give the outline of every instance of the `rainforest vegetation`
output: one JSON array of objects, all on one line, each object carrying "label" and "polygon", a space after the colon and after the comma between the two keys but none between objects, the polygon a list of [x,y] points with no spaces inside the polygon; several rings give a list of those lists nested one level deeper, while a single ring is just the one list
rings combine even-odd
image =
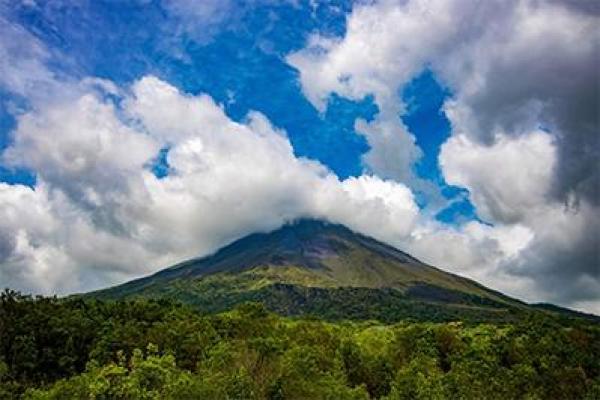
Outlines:
[{"label": "rainforest vegetation", "polygon": [[329,321],[306,317],[298,318],[282,317],[269,312],[260,303],[247,303],[220,314],[202,314],[184,305],[164,300],[107,301],[32,297],[6,290],[0,295],[0,399],[347,399],[600,399],[600,325],[584,320],[560,320],[537,313],[519,322],[499,324],[403,322],[387,325],[372,321]]}]

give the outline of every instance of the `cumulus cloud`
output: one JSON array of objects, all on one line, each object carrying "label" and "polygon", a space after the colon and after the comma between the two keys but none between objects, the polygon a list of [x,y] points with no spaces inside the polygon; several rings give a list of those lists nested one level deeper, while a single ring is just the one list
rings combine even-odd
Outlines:
[{"label": "cumulus cloud", "polygon": [[[302,88],[309,101],[323,111],[332,92],[355,100],[373,93],[381,114],[370,124],[357,121],[358,130],[366,135],[371,148],[362,160],[376,173],[403,181],[419,191],[419,183],[408,173],[421,154],[409,132],[398,121],[404,107],[397,95],[402,87],[425,68],[430,68],[454,95],[443,106],[452,128],[452,137],[444,144],[439,159],[442,172],[448,183],[467,188],[479,215],[494,226],[487,228],[476,221],[454,229],[422,225],[413,232],[419,240],[410,245],[418,252],[444,254],[424,257],[445,266],[452,259],[455,268],[499,280],[501,276],[531,278],[522,288],[508,288],[509,293],[542,297],[565,304],[585,304],[598,312],[600,271],[598,210],[600,171],[598,60],[600,44],[599,7],[588,2],[518,0],[472,4],[464,1],[399,1],[384,0],[356,5],[347,20],[347,30],[343,38],[324,37],[316,33],[308,40],[306,48],[288,56],[288,62],[299,70]],[[519,257],[510,257],[501,244],[509,242],[512,234],[523,242]],[[428,238],[441,236],[456,246],[435,245]],[[473,264],[479,264],[478,271],[470,270]],[[481,245],[487,250],[481,252],[474,248]],[[513,233],[497,236],[502,231]]]},{"label": "cumulus cloud", "polygon": [[487,146],[476,143],[462,135],[455,135],[445,142],[441,150],[439,160],[446,181],[450,184],[470,189],[471,199],[482,218],[486,220],[507,223],[515,223],[523,220],[532,208],[546,202],[556,165],[557,151],[553,138],[547,133],[538,131],[512,139],[502,136],[498,138],[493,146]]}]

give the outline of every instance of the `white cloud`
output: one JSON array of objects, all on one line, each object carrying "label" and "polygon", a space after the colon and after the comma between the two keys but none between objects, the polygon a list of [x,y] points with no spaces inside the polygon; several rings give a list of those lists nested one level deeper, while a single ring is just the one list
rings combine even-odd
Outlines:
[{"label": "white cloud", "polygon": [[337,200],[328,206],[325,217],[339,221],[358,231],[366,232],[382,240],[391,241],[405,238],[410,234],[417,224],[419,215],[419,209],[409,188],[396,182],[383,180],[377,177],[365,175],[357,178],[349,178],[341,183],[347,198]]},{"label": "white cloud", "polygon": [[545,202],[551,187],[556,161],[556,147],[552,137],[547,133],[539,131],[512,139],[501,135],[493,146],[486,146],[474,142],[464,135],[454,135],[442,147],[439,160],[445,179],[449,184],[469,188],[471,195],[471,199],[480,214],[485,220],[508,223],[521,221],[531,209]]},{"label": "white cloud", "polygon": [[0,273],[0,282],[11,287],[40,293],[67,293],[82,287],[92,287],[128,277],[133,273],[141,273],[140,263],[147,260],[150,254],[137,243],[103,229],[96,228],[89,215],[71,203],[59,192],[49,193],[45,184],[39,184],[34,190],[20,185],[0,184],[0,237],[3,238]]},{"label": "white cloud", "polygon": [[[59,102],[48,104],[41,113],[29,113],[20,117],[18,127],[14,133],[14,142],[3,155],[4,161],[9,165],[23,166],[35,170],[41,179],[76,196],[85,196],[90,193],[90,202],[93,204],[98,201],[93,199],[108,193],[116,186],[120,187],[126,185],[131,173],[138,170],[154,156],[159,148],[156,142],[126,126],[116,117],[113,104],[100,101],[97,95],[89,93],[72,102],[63,103]],[[94,195],[90,190],[98,191]]]}]

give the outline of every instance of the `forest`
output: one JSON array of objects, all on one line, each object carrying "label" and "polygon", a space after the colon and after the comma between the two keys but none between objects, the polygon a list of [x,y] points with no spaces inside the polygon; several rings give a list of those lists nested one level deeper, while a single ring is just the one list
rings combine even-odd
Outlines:
[{"label": "forest", "polygon": [[228,311],[212,314],[202,313],[185,305],[167,300],[104,301],[78,298],[33,297],[7,290],[0,294],[0,399],[249,399],[388,399],[600,399],[600,324],[576,318],[560,318],[538,312],[512,322],[423,322],[407,319],[390,325],[375,321],[325,320],[317,316],[285,317],[269,312],[261,303],[244,303]]}]

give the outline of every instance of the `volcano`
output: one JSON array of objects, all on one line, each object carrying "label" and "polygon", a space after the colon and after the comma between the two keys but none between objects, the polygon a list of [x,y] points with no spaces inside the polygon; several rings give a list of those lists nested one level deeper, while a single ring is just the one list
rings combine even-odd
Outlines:
[{"label": "volcano", "polygon": [[186,261],[143,278],[110,288],[90,293],[85,296],[101,299],[130,299],[137,298],[174,299],[206,312],[224,311],[244,302],[262,302],[268,309],[284,315],[310,315],[328,319],[373,319],[390,322],[406,319],[431,321],[462,320],[487,321],[510,320],[535,308],[464,277],[449,273],[422,262],[410,255],[382,242],[356,232],[344,226],[319,220],[303,219],[286,225],[272,232],[252,234],[233,242],[209,256]]}]

